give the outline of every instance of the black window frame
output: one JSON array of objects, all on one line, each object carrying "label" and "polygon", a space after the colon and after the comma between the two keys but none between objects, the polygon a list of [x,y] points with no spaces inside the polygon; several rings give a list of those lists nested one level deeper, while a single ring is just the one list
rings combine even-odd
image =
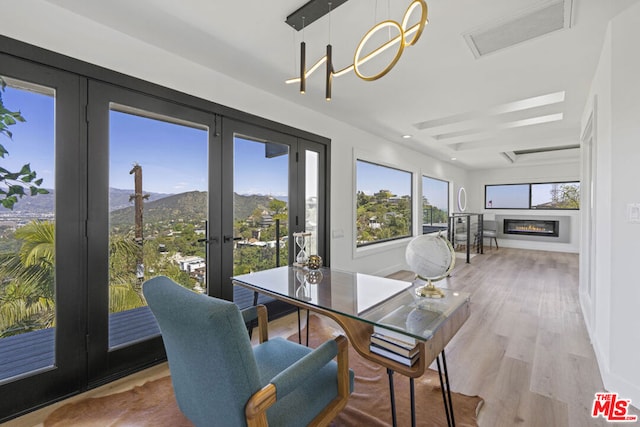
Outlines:
[{"label": "black window frame", "polygon": [[[578,184],[579,188],[581,183],[578,179],[574,181],[562,181],[540,182],[519,183],[497,184],[485,184],[484,195],[484,208],[487,210],[526,210],[549,211],[557,210],[560,211],[571,211],[580,210],[580,205],[576,208],[565,208],[553,207],[547,208],[532,206],[532,187],[536,185],[572,184]],[[498,187],[517,186],[515,185],[521,186],[525,185],[528,186],[528,207],[489,207],[487,204],[487,193],[488,187]],[[579,205],[580,201],[578,201]]]},{"label": "black window frame", "polygon": [[[361,158],[356,158],[355,165],[355,175],[356,179],[355,186],[355,203],[354,207],[355,211],[355,228],[356,234],[355,238],[356,248],[361,248],[383,243],[385,243],[413,237],[413,226],[414,218],[413,205],[414,193],[413,195],[414,185],[413,179],[415,174],[411,171],[399,168],[400,167],[391,166],[368,160],[365,160]],[[391,238],[377,240],[364,243],[358,243],[358,227],[357,220],[358,198],[358,191],[357,172],[358,162],[366,163],[372,165],[386,168],[409,174],[410,185],[409,194],[410,198],[409,203],[410,220],[408,226],[408,234]]]}]

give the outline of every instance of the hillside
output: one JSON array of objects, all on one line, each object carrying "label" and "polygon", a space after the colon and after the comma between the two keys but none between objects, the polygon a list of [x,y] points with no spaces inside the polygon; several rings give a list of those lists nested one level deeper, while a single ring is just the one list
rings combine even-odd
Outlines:
[{"label": "hillside", "polygon": [[[55,199],[55,191],[48,188],[49,194],[41,194],[34,196],[26,196],[18,200],[13,210],[7,209],[0,205],[0,213],[9,213],[18,215],[23,214],[31,214],[33,217],[41,214],[49,214],[53,212]],[[125,208],[131,205],[129,198],[134,190],[129,190],[110,188],[109,191],[110,207],[112,211]],[[161,193],[146,193],[150,195],[148,202],[171,196],[169,194]]]},{"label": "hillside", "polygon": [[[181,219],[188,221],[200,219],[205,220],[207,209],[207,192],[192,191],[168,196],[152,201],[146,201],[144,205],[144,223],[150,223]],[[251,215],[256,208],[266,209],[272,197],[259,195],[239,195],[234,193],[234,212],[235,218],[246,218]],[[133,226],[134,216],[134,208],[132,202],[128,207],[112,211],[111,218],[111,226],[124,227]]]}]

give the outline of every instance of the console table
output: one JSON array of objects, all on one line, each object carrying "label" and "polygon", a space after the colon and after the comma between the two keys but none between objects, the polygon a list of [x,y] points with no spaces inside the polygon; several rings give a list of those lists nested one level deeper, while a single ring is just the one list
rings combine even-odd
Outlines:
[{"label": "console table", "polygon": [[[326,316],[336,321],[343,329],[353,347],[361,356],[386,368],[392,385],[392,373],[397,372],[410,377],[412,414],[414,416],[413,379],[421,376],[433,361],[437,360],[441,378],[445,409],[450,425],[455,425],[451,403],[444,348],[468,318],[470,314],[470,294],[445,289],[445,299],[431,299],[414,297],[412,283],[387,278],[326,268],[312,271],[296,267],[281,267],[231,278],[234,284],[272,297]],[[369,348],[373,325],[379,325],[417,340],[419,357],[413,366],[408,366],[371,352]],[[401,313],[405,320],[392,325],[385,323],[385,316],[392,312]],[[393,387],[391,390],[393,417],[395,426],[395,412],[393,402]],[[440,369],[440,359],[444,367],[444,383]],[[415,426],[415,416],[411,422]],[[445,397],[445,382],[447,393]]]}]

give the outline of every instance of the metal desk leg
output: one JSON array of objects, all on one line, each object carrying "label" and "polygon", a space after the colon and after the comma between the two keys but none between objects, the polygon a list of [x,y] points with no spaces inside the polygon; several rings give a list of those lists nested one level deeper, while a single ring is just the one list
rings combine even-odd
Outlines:
[{"label": "metal desk leg", "polygon": [[389,380],[390,398],[390,399],[392,415],[392,423],[393,427],[397,426],[396,414],[395,401],[394,384],[393,379],[393,375],[394,371],[388,368],[387,369],[388,376]]},{"label": "metal desk leg", "polygon": [[310,310],[307,310],[306,329],[306,345],[308,348],[309,344],[309,334],[310,324],[309,322]]},{"label": "metal desk leg", "polygon": [[[308,309],[306,312],[306,345],[308,348],[309,344],[309,320],[310,312]],[[298,332],[299,344],[303,343],[302,342],[301,331],[301,321],[300,310],[301,310],[298,306],[297,310],[298,320]]]},{"label": "metal desk leg", "polygon": [[[253,320],[251,321],[250,321],[248,325],[247,324],[249,338],[251,341],[253,329],[258,325],[257,320]],[[258,298],[258,292],[254,290],[253,302],[253,304],[254,308],[257,304]]]},{"label": "metal desk leg", "polygon": [[[450,427],[455,427],[455,423],[450,388],[449,384],[448,373],[446,363],[446,359],[444,349],[440,355],[436,358],[439,376],[443,399],[447,421],[447,425]],[[443,379],[443,371],[441,368],[440,358],[442,358],[442,365],[444,369],[444,382]]]},{"label": "metal desk leg", "polygon": [[415,403],[415,397],[414,378],[410,376],[410,390],[411,412],[411,426],[414,427],[416,426]]}]

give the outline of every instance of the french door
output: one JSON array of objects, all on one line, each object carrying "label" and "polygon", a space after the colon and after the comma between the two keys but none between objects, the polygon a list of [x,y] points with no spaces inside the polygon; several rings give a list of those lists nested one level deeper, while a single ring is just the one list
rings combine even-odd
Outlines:
[{"label": "french door", "polygon": [[84,315],[86,311],[83,281],[86,248],[84,236],[85,199],[86,189],[84,182],[86,151],[81,143],[83,126],[79,126],[82,110],[78,101],[82,99],[81,79],[72,74],[36,65],[0,53],[1,98],[3,130],[0,134],[0,143],[6,151],[0,160],[3,179],[0,185],[0,199],[7,202],[14,191],[15,200],[0,207],[0,397],[0,422],[7,416],[80,389],[86,371]]},{"label": "french door", "polygon": [[220,241],[215,230],[219,230],[220,190],[220,145],[214,115],[100,82],[89,81],[89,148],[88,239],[91,245],[88,263],[89,308],[88,327],[89,383],[98,383],[125,370],[147,365],[165,356],[157,324],[142,295],[142,283],[151,277],[165,275],[196,292],[206,293],[210,284],[209,277],[219,277]]},{"label": "french door", "polygon": [[240,289],[233,289],[230,276],[293,264],[297,250],[292,233],[306,232],[306,254],[317,254],[326,258],[325,232],[326,212],[325,194],[326,190],[326,146],[284,133],[234,120],[223,118],[222,128],[223,148],[223,165],[222,222],[223,248],[222,256],[223,276],[218,295],[235,302],[242,307],[250,304],[253,296]]},{"label": "french door", "polygon": [[132,89],[132,81],[125,79],[122,86],[0,54],[1,117],[0,144],[8,153],[0,157],[0,176],[22,183],[11,206],[9,187],[0,185],[0,253],[0,422],[36,407],[98,385],[157,362],[165,357],[159,329],[140,292],[143,281],[164,274],[191,290],[249,305],[237,299],[230,279],[234,274],[291,264],[295,255],[294,232],[307,232],[307,253],[321,255],[328,264],[327,226],[328,146],[312,135],[274,123],[261,126],[214,114],[222,110],[251,122],[256,118],[180,94],[151,88],[148,93]]}]

